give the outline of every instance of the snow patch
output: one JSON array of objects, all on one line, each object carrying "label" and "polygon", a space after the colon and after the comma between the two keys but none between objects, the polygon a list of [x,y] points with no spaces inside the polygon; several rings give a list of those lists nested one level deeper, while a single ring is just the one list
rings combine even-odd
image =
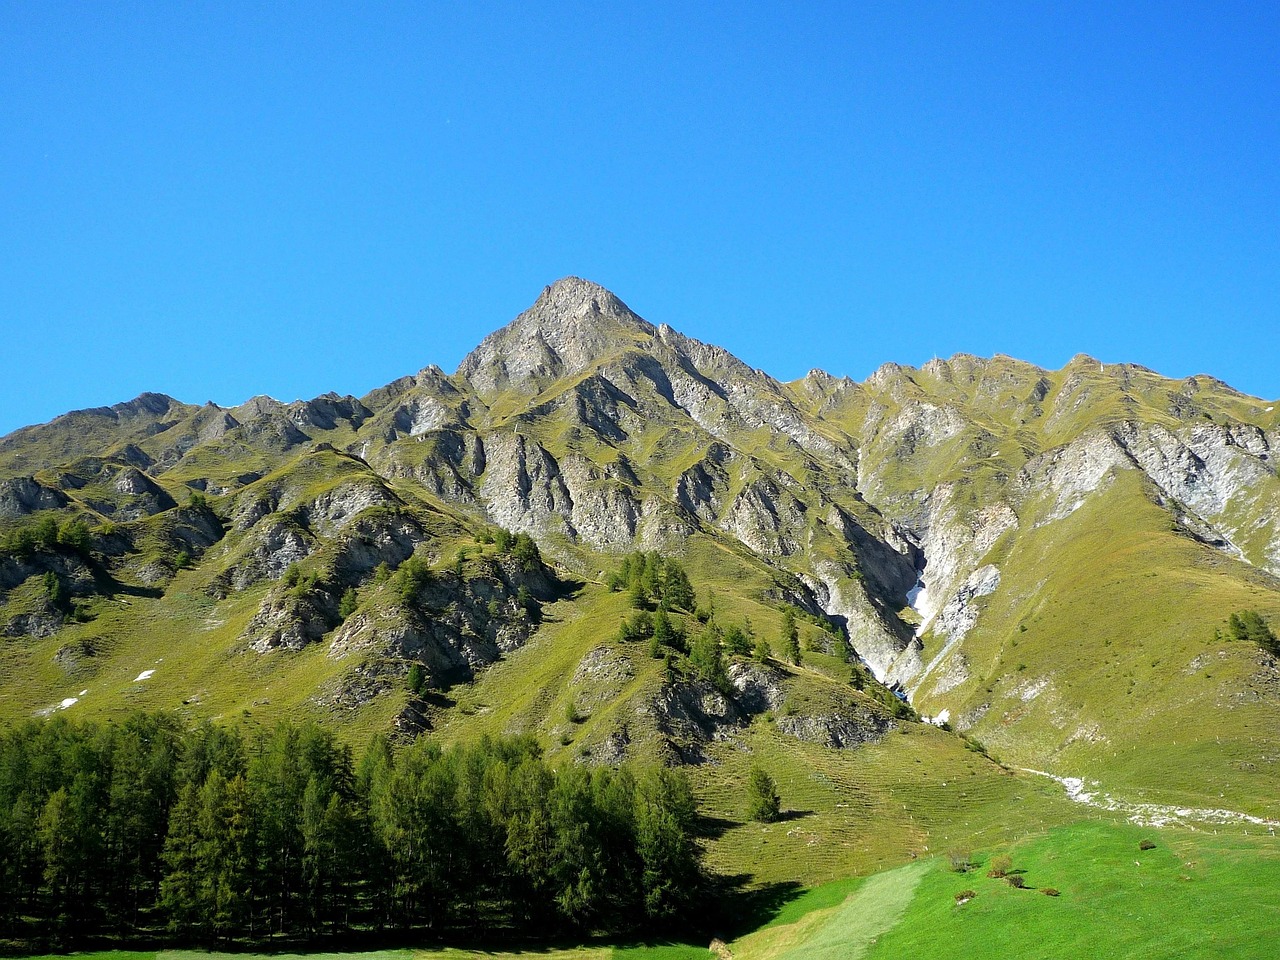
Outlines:
[{"label": "snow patch", "polygon": [[935,717],[922,717],[923,722],[940,727],[945,724],[949,723],[950,717],[949,709],[944,708]]},{"label": "snow patch", "polygon": [[143,671],[136,677],[134,682],[138,682],[147,680],[155,673],[155,669],[148,669]]}]

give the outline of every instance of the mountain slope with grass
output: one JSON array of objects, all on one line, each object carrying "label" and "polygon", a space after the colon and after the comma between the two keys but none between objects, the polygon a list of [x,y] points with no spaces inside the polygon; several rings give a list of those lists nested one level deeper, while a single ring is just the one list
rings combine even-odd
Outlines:
[{"label": "mountain slope with grass", "polygon": [[[871,869],[963,833],[980,838],[1022,794],[1051,803],[1052,782],[1030,789],[1008,771],[1019,766],[1092,781],[1131,800],[1227,807],[1275,819],[1280,687],[1274,648],[1231,629],[1231,615],[1255,610],[1264,631],[1280,617],[1280,487],[1275,466],[1280,418],[1274,407],[1202,375],[1181,380],[1081,357],[1053,372],[1008,358],[955,357],[916,369],[888,363],[862,384],[818,372],[784,384],[719,349],[638,317],[609,290],[567,277],[468,355],[452,376],[432,366],[358,398],[329,395],[288,404],[260,396],[233,408],[189,405],[157,394],[23,428],[0,441],[0,715],[11,721],[38,713],[111,714],[143,706],[223,719],[315,718],[356,743],[377,732],[465,741],[485,733],[534,732],[550,755],[593,764],[634,760],[692,765],[696,790],[727,824],[707,849],[723,868],[788,879],[767,863],[805,860],[804,882]],[[753,759],[769,764],[806,817],[752,832],[735,807]],[[877,836],[862,827],[904,807],[911,815]],[[663,595],[664,577],[678,566],[692,595]],[[973,783],[974,809],[948,799],[956,781]],[[922,729],[911,707],[951,729]],[[616,581],[629,554],[642,572]]]}]

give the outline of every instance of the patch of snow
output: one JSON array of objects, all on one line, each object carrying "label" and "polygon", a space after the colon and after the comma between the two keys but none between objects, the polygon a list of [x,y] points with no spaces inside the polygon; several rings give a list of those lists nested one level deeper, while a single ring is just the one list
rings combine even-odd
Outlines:
[{"label": "patch of snow", "polygon": [[147,680],[155,673],[155,669],[148,669],[143,671],[136,677],[134,682],[138,682]]},{"label": "patch of snow", "polygon": [[907,592],[906,597],[908,604],[910,608],[919,612],[920,598],[927,588],[923,578],[918,578],[914,586]]},{"label": "patch of snow", "polygon": [[1242,812],[1218,808],[1198,808],[1122,800],[1097,789],[1100,785],[1095,781],[1087,785],[1084,779],[1077,777],[1061,777],[1042,771],[1021,767],[1024,772],[1051,779],[1062,785],[1069,799],[1077,803],[1100,809],[1124,814],[1132,824],[1151,827],[1178,826],[1194,829],[1194,824],[1247,824],[1269,827],[1274,834],[1274,828],[1280,826],[1280,821],[1253,816]]},{"label": "patch of snow", "polygon": [[81,691],[80,692],[78,696],[83,698],[87,694],[88,690],[86,689]]},{"label": "patch of snow", "polygon": [[64,710],[72,706],[78,702],[79,698],[77,697],[70,697],[62,700],[57,708]]},{"label": "patch of snow", "polygon": [[940,727],[944,724],[948,723],[950,719],[949,709],[945,708],[933,717],[923,717],[923,722]]}]

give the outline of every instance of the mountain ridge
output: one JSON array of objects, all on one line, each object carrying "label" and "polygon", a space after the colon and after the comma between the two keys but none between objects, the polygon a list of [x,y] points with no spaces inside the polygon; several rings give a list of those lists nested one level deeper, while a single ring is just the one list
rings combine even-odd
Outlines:
[{"label": "mountain ridge", "polygon": [[[235,407],[192,406],[152,393],[115,407],[73,412],[0,439],[0,533],[51,515],[98,530],[81,556],[56,544],[0,559],[0,625],[30,657],[71,660],[101,673],[107,662],[59,651],[98,644],[109,620],[122,648],[142,649],[141,628],[111,604],[125,587],[184,626],[218,637],[211,648],[259,658],[255,671],[290,677],[289,701],[384,722],[443,723],[455,714],[405,697],[399,680],[417,656],[443,696],[461,678],[483,686],[490,665],[568,627],[539,627],[514,597],[520,586],[564,611],[618,610],[596,589],[621,554],[639,548],[685,558],[733,616],[773,629],[783,607],[813,619],[803,633],[806,665],[899,687],[923,711],[949,721],[1024,765],[1075,775],[1072,764],[1105,762],[1136,784],[1159,779],[1138,753],[1147,731],[1185,727],[1180,755],[1206,756],[1232,722],[1256,732],[1279,713],[1266,658],[1216,639],[1236,608],[1280,615],[1280,486],[1275,469],[1280,423],[1272,406],[1202,376],[1170,380],[1134,364],[1105,365],[1081,354],[1056,372],[1005,356],[959,355],[913,367],[887,362],[862,383],[817,371],[785,384],[717,348],[641,318],[608,290],[576,277],[548,285],[530,308],[480,342],[450,375],[433,365],[357,397],[332,394],[286,403],[259,396]],[[754,715],[730,703],[676,724],[693,707],[633,665],[634,717],[592,734],[626,752],[680,728],[673,756],[703,756],[688,738],[717,737]],[[530,537],[567,580],[587,585],[578,601],[520,582],[484,542],[495,526]],[[420,555],[447,590],[418,592],[416,614],[378,577]],[[1237,786],[1243,803],[1265,805],[1265,750],[1232,746],[1213,765],[1252,764]],[[43,684],[25,694],[15,667],[0,692],[28,711],[53,701],[62,674],[26,660]],[[50,571],[63,584],[60,608],[34,585]],[[793,729],[836,729],[829,704]],[[208,597],[207,628],[178,595]],[[556,726],[532,701],[523,708],[554,738]],[[1117,715],[1115,704],[1136,696],[1134,710]],[[221,685],[211,659],[203,683]],[[1226,710],[1241,689],[1254,698]],[[347,590],[358,606],[341,616]]]}]

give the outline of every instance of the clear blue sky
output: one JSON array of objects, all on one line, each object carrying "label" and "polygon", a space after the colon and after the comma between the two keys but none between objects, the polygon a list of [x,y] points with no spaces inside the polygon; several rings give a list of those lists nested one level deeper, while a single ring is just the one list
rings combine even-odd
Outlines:
[{"label": "clear blue sky", "polygon": [[469,348],[529,304],[547,282],[572,273],[606,284],[641,314],[722,346],[784,380],[816,367],[862,379],[884,360],[918,364],[937,354],[1003,352],[1056,368],[1078,352],[1144,364],[1174,376],[1206,371],[1263,398],[1280,397],[1280,6],[1270,3],[600,4],[58,3],[0,2],[0,431],[151,390],[231,405],[259,392],[287,400],[333,390],[358,394],[433,362],[451,371]]}]

